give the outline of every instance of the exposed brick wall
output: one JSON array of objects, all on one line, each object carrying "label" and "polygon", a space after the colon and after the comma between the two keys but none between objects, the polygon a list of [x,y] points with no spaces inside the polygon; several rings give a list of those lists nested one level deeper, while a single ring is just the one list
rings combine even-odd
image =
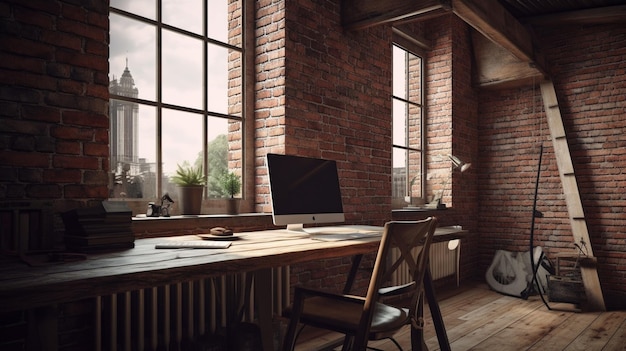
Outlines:
[{"label": "exposed brick wall", "polygon": [[5,1],[0,4],[0,120],[0,197],[6,200],[54,200],[56,212],[75,207],[77,203],[107,199],[108,146],[108,1],[95,1],[85,2],[36,0],[32,1]]},{"label": "exposed brick wall", "polygon": [[287,1],[286,23],[287,27],[285,73],[287,77],[285,95],[285,152],[308,156],[337,160],[347,221],[380,225],[389,218],[391,209],[391,83],[391,27],[382,26],[375,29],[355,32],[345,32],[340,25],[340,5],[338,1],[328,2]]},{"label": "exposed brick wall", "polygon": [[[594,252],[599,262],[598,270],[607,305],[623,307],[623,296],[626,292],[626,218],[625,214],[626,201],[626,79],[626,27],[616,24],[607,26],[577,27],[558,30],[543,30],[538,40],[547,59],[558,98]],[[496,92],[484,92],[480,94],[480,160],[481,166],[480,201],[481,266],[487,266],[495,249],[522,250],[528,248],[534,186],[541,139],[545,146],[538,199],[538,209],[544,213],[544,218],[537,219],[535,244],[543,247],[550,253],[573,249],[573,241],[555,158],[551,144],[539,89],[525,88]]]},{"label": "exposed brick wall", "polygon": [[280,0],[261,0],[256,2],[256,36],[255,69],[256,75],[254,116],[255,120],[255,164],[256,168],[255,193],[256,210],[260,212],[271,213],[271,200],[269,196],[269,188],[264,156],[268,153],[284,153],[285,135],[285,44],[286,37],[285,24],[285,2]]},{"label": "exposed brick wall", "polygon": [[[37,219],[46,226],[29,237],[28,249],[47,250],[62,240],[62,226],[57,214],[80,205],[107,199],[109,153],[108,86],[108,1],[74,1],[50,0],[8,1],[0,2],[0,200],[0,209],[11,211],[21,208],[32,214],[43,208],[46,217]],[[85,304],[78,303],[62,305],[58,314],[58,349],[83,349],[91,347],[92,331],[84,332],[93,318],[80,321],[89,311],[76,309]],[[39,310],[0,315],[3,338],[0,343],[12,349],[46,347],[45,340],[25,340],[27,322],[33,318],[40,319]],[[56,310],[50,309],[48,318],[55,318]]]},{"label": "exposed brick wall", "polygon": [[[478,208],[476,200],[477,188],[477,173],[478,149],[475,141],[478,137],[477,119],[478,113],[477,94],[472,85],[472,53],[469,38],[469,26],[454,15],[447,15],[425,22],[423,35],[427,40],[431,47],[427,52],[427,106],[427,129],[428,185],[427,194],[431,195],[445,187],[442,202],[453,208],[444,212],[436,211],[428,214],[440,217],[440,225],[460,225],[472,233],[476,233]],[[479,273],[473,263],[477,258],[477,240],[468,238],[462,242],[463,248],[461,258],[462,275],[464,279],[474,277]],[[475,165],[463,174],[457,171],[453,172],[447,154],[452,154]],[[393,219],[418,219],[421,215],[399,214]],[[445,180],[450,177],[450,181]]]},{"label": "exposed brick wall", "polygon": [[[340,2],[286,1],[284,10],[273,4],[275,11],[266,27],[283,32],[282,37],[272,30],[270,36],[284,38],[284,48],[275,42],[267,58],[273,57],[284,66],[280,67],[262,59],[268,70],[262,70],[258,86],[270,86],[271,90],[261,92],[263,100],[262,110],[257,110],[257,126],[272,126],[269,130],[260,131],[268,136],[262,140],[257,140],[257,145],[266,145],[266,151],[332,159],[338,161],[346,222],[381,225],[391,217],[391,52],[390,48],[391,28],[387,26],[359,32],[345,32],[340,25]],[[350,265],[350,258],[345,258],[292,266],[292,283],[341,289]],[[361,277],[355,289],[363,289],[370,277]],[[259,17],[266,12],[259,11]]]}]

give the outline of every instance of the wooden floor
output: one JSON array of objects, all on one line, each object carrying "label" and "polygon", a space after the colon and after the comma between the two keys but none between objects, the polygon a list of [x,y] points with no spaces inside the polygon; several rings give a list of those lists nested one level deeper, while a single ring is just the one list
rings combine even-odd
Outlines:
[{"label": "wooden floor", "polygon": [[[450,291],[438,291],[441,309],[452,351],[473,350],[519,351],[524,350],[577,350],[586,351],[607,350],[626,350],[626,311],[596,312],[588,313],[572,312],[573,305],[549,303],[551,310],[546,307],[539,296],[532,296],[527,300],[503,295],[493,291],[483,284],[475,284]],[[305,328],[298,341],[297,350],[315,350],[328,343],[337,340],[340,336]],[[429,313],[426,317],[425,338],[429,350],[440,350]],[[405,350],[410,350],[408,328],[399,332],[396,338]],[[390,341],[369,342],[369,346],[384,350],[398,350]]]}]

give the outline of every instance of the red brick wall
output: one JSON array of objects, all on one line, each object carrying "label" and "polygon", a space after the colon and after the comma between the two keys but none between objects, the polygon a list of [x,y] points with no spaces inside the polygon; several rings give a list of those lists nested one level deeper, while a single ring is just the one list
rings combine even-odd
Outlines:
[{"label": "red brick wall", "polygon": [[[594,252],[599,262],[598,271],[608,307],[622,305],[623,296],[626,292],[626,218],[625,214],[626,202],[626,89],[626,28],[622,25],[608,25],[542,31],[539,40],[541,49],[545,53],[557,94],[579,187]],[[544,247],[548,254],[564,251],[574,252],[568,216],[545,116],[540,90],[529,88],[481,92],[479,101],[480,127],[479,147],[480,161],[479,187],[481,251],[481,267],[487,267],[496,249],[528,250],[532,206],[540,143],[545,146],[538,196],[538,208],[545,216],[536,221],[535,244]]]},{"label": "red brick wall", "polygon": [[[345,209],[348,222],[361,222],[381,225],[390,216],[391,122],[390,82],[391,78],[390,27],[385,26],[374,30],[355,32],[344,32],[340,25],[339,3],[328,2],[321,4],[299,1],[286,2],[267,0],[258,3],[257,73],[256,106],[257,166],[263,166],[262,158],[268,152],[284,153],[338,160]],[[265,169],[258,167],[257,188],[257,210],[271,212]]]},{"label": "red brick wall", "polygon": [[[471,65],[472,59],[471,43],[469,39],[469,26],[455,16],[447,15],[428,21],[424,26],[424,35],[431,46],[427,59],[427,148],[429,171],[434,176],[429,181],[428,193],[431,194],[445,186],[443,201],[453,209],[430,213],[439,217],[441,226],[460,225],[472,233],[476,233],[478,208],[477,201],[477,172],[478,150],[476,142],[478,138],[477,118],[478,114],[477,92],[472,85]],[[474,263],[477,259],[478,245],[477,239],[468,239],[462,241],[461,267],[463,279],[474,277],[479,273]],[[452,172],[447,154],[452,154],[473,165],[470,169],[462,174],[458,171]],[[393,219],[411,218],[411,216],[395,217]],[[451,175],[451,181],[445,181]]]},{"label": "red brick wall", "polygon": [[[259,86],[281,82],[280,86],[262,94],[266,101],[272,100],[272,107],[257,111],[258,126],[273,124],[265,141],[258,140],[257,144],[268,143],[266,150],[337,160],[347,222],[381,225],[391,217],[391,36],[391,28],[387,26],[356,32],[345,32],[340,25],[340,2],[313,2],[300,0],[284,2],[284,23],[272,27],[284,30],[284,48],[279,46],[275,56],[285,65],[280,68],[268,65],[272,70],[258,75],[266,78]],[[292,266],[292,283],[341,288],[350,264],[349,258]],[[370,277],[364,277],[356,288],[364,287]],[[270,73],[279,70],[281,75]]]}]

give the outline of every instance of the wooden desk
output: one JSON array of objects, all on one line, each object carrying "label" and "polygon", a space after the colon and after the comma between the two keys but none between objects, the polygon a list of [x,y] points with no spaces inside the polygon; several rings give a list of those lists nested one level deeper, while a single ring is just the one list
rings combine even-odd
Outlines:
[{"label": "wooden desk", "polygon": [[[378,248],[380,237],[374,237],[332,242],[312,240],[308,236],[282,230],[239,233],[241,240],[234,241],[229,249],[194,250],[190,249],[162,250],[153,249],[156,243],[171,240],[198,239],[194,236],[141,239],[135,241],[135,248],[111,253],[91,254],[83,261],[59,263],[48,263],[32,267],[13,259],[5,259],[0,266],[0,311],[6,312],[33,308],[133,290],[153,287],[240,272],[257,272],[262,275],[271,268],[296,264],[303,262],[375,252]],[[448,227],[437,229],[434,241],[444,241],[461,238],[465,232],[457,228]],[[265,335],[271,326],[271,316],[266,312],[260,323]],[[271,338],[265,337],[266,350],[271,350]],[[429,305],[437,305],[433,293]],[[258,285],[267,279],[257,279]],[[259,307],[270,304],[258,303]],[[441,319],[440,326],[445,334]],[[266,290],[258,286],[257,290]]]}]

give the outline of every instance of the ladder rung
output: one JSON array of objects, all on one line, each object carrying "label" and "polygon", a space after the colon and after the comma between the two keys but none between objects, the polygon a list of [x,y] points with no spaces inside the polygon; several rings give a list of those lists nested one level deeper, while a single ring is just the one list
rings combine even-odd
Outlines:
[{"label": "ladder rung", "polygon": [[572,171],[568,171],[570,172],[564,172],[563,175],[566,176],[573,176],[576,174]]},{"label": "ladder rung", "polygon": [[557,108],[560,106],[557,104],[551,104],[553,105],[549,105],[548,108],[553,109],[553,108]]},{"label": "ladder rung", "polygon": [[574,220],[580,220],[584,221],[585,219],[585,217],[581,216],[576,216],[571,218]]}]

